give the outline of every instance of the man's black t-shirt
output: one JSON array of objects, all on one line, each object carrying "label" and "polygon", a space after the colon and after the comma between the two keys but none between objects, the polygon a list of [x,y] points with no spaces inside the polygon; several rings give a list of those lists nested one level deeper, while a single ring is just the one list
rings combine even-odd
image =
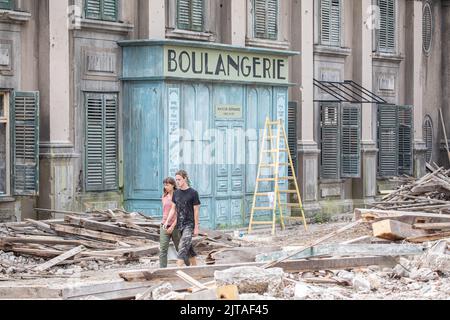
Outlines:
[{"label": "man's black t-shirt", "polygon": [[176,205],[177,213],[177,229],[182,230],[186,227],[195,228],[194,211],[194,206],[200,205],[199,195],[197,191],[191,188],[190,188],[186,190],[176,190],[173,196],[172,201]]}]

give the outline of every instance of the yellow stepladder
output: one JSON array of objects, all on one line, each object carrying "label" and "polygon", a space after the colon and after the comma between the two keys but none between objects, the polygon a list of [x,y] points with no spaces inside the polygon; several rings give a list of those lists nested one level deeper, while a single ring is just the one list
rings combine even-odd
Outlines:
[{"label": "yellow stepladder", "polygon": [[[254,225],[272,225],[272,235],[276,234],[277,208],[279,212],[282,231],[285,227],[282,207],[300,208],[305,229],[308,230],[299,188],[292,158],[289,147],[287,135],[282,120],[272,121],[267,117],[263,135],[263,139],[261,143],[260,154],[255,190],[250,216],[248,232],[250,234]],[[272,221],[254,221],[255,211],[272,211]],[[297,194],[298,203],[281,203],[281,194]],[[266,197],[270,199],[270,203],[274,206],[266,207],[256,207],[258,197]],[[261,182],[273,182],[273,192],[259,192]],[[279,183],[286,180],[289,187],[289,181],[294,181],[295,190],[281,190]],[[280,176],[280,168],[282,166],[291,168],[292,176]],[[262,168],[273,168],[272,177],[262,177]],[[287,153],[288,163],[280,162],[280,154]],[[266,154],[270,154],[271,162],[265,162]],[[283,141],[283,148],[279,147]],[[273,134],[276,129],[276,135]]]}]

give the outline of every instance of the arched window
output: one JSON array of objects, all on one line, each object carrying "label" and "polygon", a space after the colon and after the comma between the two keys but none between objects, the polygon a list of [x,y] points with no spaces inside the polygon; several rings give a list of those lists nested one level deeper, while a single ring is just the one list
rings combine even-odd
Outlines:
[{"label": "arched window", "polygon": [[433,21],[431,8],[430,3],[426,2],[423,8],[423,18],[422,22],[423,26],[422,34],[423,40],[423,48],[426,54],[430,53],[432,44],[432,43]]},{"label": "arched window", "polygon": [[426,162],[430,162],[432,158],[433,144],[433,127],[431,118],[427,115],[424,120],[423,127],[423,137],[425,141],[427,150],[426,153]]}]

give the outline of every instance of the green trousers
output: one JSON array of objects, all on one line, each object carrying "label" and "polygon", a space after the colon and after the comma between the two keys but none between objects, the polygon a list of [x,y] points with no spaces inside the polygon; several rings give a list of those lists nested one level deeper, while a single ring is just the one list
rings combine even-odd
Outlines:
[{"label": "green trousers", "polygon": [[168,251],[170,244],[170,240],[172,240],[174,244],[177,251],[178,251],[181,235],[178,229],[175,228],[172,234],[168,234],[166,230],[161,226],[160,231],[160,268],[167,268],[168,260]]}]

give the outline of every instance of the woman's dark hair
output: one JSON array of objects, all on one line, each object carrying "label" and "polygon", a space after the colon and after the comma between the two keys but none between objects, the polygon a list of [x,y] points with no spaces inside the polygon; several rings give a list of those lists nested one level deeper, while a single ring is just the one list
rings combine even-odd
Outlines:
[{"label": "woman's dark hair", "polygon": [[[174,178],[170,177],[169,177],[165,179],[164,178],[163,184],[166,185],[164,184],[169,184],[173,185],[175,191],[177,189],[176,182]],[[165,187],[164,188],[164,196],[167,196],[168,193]]]},{"label": "woman's dark hair", "polygon": [[180,170],[175,174],[181,176],[182,178],[186,180],[189,187],[191,187],[191,183],[188,173],[184,170]]}]

